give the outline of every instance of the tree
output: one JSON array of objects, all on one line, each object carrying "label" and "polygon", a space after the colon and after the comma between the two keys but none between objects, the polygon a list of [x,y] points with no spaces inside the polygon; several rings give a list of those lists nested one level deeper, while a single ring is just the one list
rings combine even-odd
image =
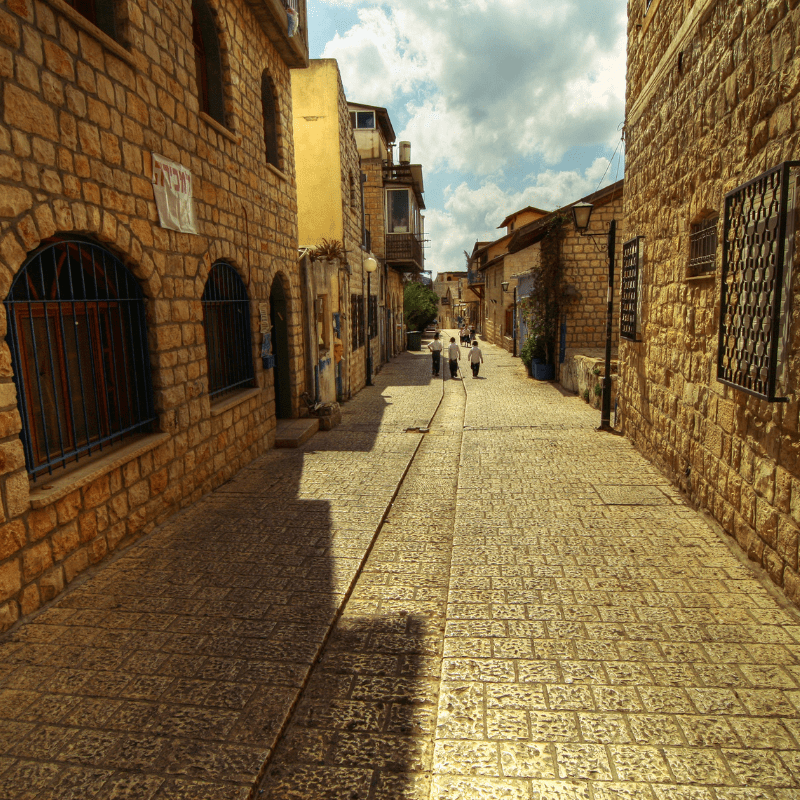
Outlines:
[{"label": "tree", "polygon": [[438,297],[432,289],[418,282],[407,283],[404,290],[404,316],[407,330],[422,330],[437,317],[438,309]]}]

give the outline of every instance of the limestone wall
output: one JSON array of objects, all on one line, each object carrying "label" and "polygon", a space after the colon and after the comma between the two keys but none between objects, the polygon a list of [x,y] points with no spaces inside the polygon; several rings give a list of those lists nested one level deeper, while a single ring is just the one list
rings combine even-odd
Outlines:
[{"label": "limestone wall", "polygon": [[[724,194],[786,159],[798,159],[800,107],[800,6],[796,0],[695,0],[660,0],[644,15],[644,0],[631,1],[628,34],[628,84],[626,138],[625,215],[629,235],[644,235],[643,342],[620,341],[620,403],[623,429],[640,450],[663,468],[693,501],[710,513],[796,602],[800,602],[798,567],[798,523],[800,519],[800,436],[798,432],[798,366],[793,349],[789,360],[788,403],[768,403],[716,382],[716,355],[720,294],[721,246],[717,250],[716,270],[708,277],[691,277],[687,269],[690,225],[707,214],[720,213],[719,235],[721,239]],[[797,307],[794,303],[791,346],[797,342]],[[800,270],[795,256],[793,293],[797,297]]]},{"label": "limestone wall", "polygon": [[[3,298],[27,255],[50,236],[81,234],[103,245],[126,264],[144,290],[157,424],[154,433],[89,461],[78,471],[59,473],[32,486],[26,472],[19,435],[21,427],[7,341],[0,344],[0,515],[0,630],[48,600],[83,571],[222,482],[271,445],[275,423],[273,373],[260,365],[259,303],[268,301],[273,279],[282,280],[288,299],[292,403],[295,411],[302,382],[302,343],[296,263],[297,229],[288,69],[243,0],[215,1],[223,63],[225,126],[198,112],[190,1],[116,4],[122,14],[119,43],[109,39],[60,1],[10,0],[0,5],[0,73],[3,78],[0,135],[0,281]],[[256,387],[212,405],[207,394],[207,360],[200,301],[210,267],[218,259],[227,260],[243,276],[251,302],[252,348]],[[192,170],[199,235],[177,233],[160,228],[151,183],[151,152],[158,153]],[[276,86],[281,169],[266,165],[260,79],[266,67]],[[0,308],[0,327],[6,333],[5,307]]]}]

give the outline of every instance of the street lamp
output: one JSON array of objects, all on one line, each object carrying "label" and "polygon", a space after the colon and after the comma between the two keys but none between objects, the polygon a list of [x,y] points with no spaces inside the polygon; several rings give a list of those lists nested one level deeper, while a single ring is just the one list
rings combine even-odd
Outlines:
[{"label": "street lamp", "polygon": [[[611,351],[613,304],[613,292],[615,261],[616,220],[612,219],[609,224],[607,235],[608,270],[606,329],[605,364],[601,410],[601,419],[600,430],[611,431],[610,418],[611,382]],[[574,224],[580,235],[584,236],[597,237],[605,234],[591,234],[586,232],[590,221],[593,205],[587,202],[579,202],[572,206]]]},{"label": "street lamp", "polygon": [[377,260],[373,256],[368,256],[364,261],[364,268],[367,274],[367,331],[366,354],[366,385],[369,386],[373,385],[372,378],[371,323],[371,274],[377,270],[378,264]]},{"label": "street lamp", "polygon": [[[513,290],[513,311],[512,322],[513,328],[512,332],[513,350],[512,356],[517,357],[517,287],[515,283]],[[508,291],[509,281],[504,281],[500,283],[504,293]]]}]

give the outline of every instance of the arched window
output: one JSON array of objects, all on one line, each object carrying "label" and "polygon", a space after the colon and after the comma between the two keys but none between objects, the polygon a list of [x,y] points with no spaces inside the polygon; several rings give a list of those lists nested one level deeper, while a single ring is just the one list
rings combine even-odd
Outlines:
[{"label": "arched window", "polygon": [[278,123],[274,84],[266,69],[262,74],[261,90],[265,145],[267,162],[280,170],[280,160],[278,144]]},{"label": "arched window", "polygon": [[22,424],[22,437],[28,471],[35,479],[132,435],[150,430],[154,419],[144,300],[139,284],[122,262],[97,244],[81,240],[53,241],[32,254],[15,279],[5,303],[8,315],[8,341],[11,351]]},{"label": "arched window", "polygon": [[116,31],[114,9],[114,0],[67,0],[65,1],[84,17],[99,28],[110,37],[116,38]]},{"label": "arched window", "polygon": [[208,390],[211,398],[216,399],[228,392],[254,385],[254,373],[251,340],[249,300],[244,282],[234,268],[225,262],[217,262],[210,271],[202,297],[203,320],[206,342],[209,382]]},{"label": "arched window", "polygon": [[192,5],[193,40],[200,109],[221,124],[225,125],[222,74],[222,66],[219,39],[213,14],[205,0],[193,0]]}]

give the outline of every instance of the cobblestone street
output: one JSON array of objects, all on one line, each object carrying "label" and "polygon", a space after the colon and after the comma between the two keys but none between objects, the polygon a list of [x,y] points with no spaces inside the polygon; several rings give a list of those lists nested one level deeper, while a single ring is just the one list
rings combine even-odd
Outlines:
[{"label": "cobblestone street", "polygon": [[208,497],[162,526],[0,640],[0,800],[131,799],[432,800],[796,800],[800,795],[800,627],[797,616],[622,437],[595,431],[600,416],[579,398],[527,378],[518,358],[483,344],[485,362],[476,381],[462,360],[465,380],[432,380],[428,353],[403,353],[345,408],[342,426],[316,435],[299,450],[272,450]]}]

